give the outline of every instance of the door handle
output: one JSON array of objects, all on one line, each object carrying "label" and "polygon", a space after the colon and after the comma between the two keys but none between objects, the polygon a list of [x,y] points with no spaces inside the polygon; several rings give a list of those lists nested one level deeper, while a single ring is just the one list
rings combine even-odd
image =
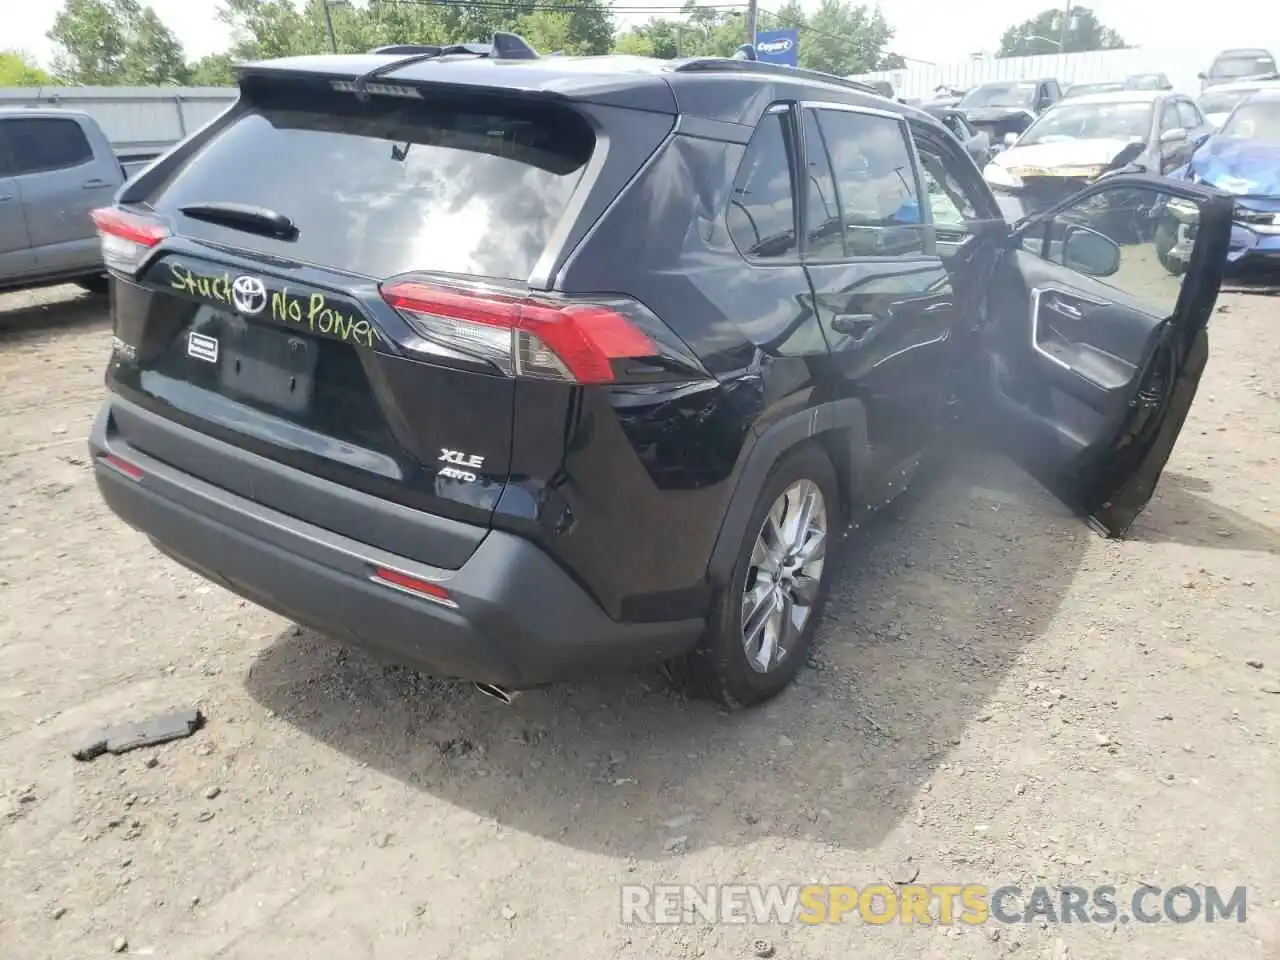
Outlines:
[{"label": "door handle", "polygon": [[1048,301],[1045,305],[1056,312],[1069,319],[1076,320],[1082,319],[1083,315],[1080,309],[1065,301],[1060,298],[1056,297]]},{"label": "door handle", "polygon": [[109,186],[109,184],[104,180],[95,178],[82,184],[84,189],[97,189]]},{"label": "door handle", "polygon": [[0,196],[0,202],[7,201],[13,199],[13,194],[4,194]]},{"label": "door handle", "polygon": [[833,317],[831,324],[833,330],[840,333],[847,334],[855,340],[860,340],[866,337],[874,327],[876,322],[876,316],[869,314],[838,314]]}]

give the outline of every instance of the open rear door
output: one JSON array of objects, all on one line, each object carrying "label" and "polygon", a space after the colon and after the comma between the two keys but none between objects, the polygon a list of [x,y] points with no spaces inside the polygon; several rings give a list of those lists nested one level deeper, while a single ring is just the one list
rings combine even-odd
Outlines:
[{"label": "open rear door", "polygon": [[1208,357],[1207,326],[1219,291],[1231,227],[1232,199],[1213,189],[1151,176],[1118,174],[1013,229],[1009,251],[989,288],[984,350],[993,430],[999,431],[1010,454],[1106,536],[1122,536],[1149,501],[1191,405]]}]

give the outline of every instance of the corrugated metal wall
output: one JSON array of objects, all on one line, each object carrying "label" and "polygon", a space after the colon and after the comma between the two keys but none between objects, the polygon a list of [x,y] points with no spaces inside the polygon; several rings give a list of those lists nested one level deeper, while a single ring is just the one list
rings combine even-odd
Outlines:
[{"label": "corrugated metal wall", "polygon": [[32,87],[28,88],[0,88],[0,107],[59,107],[81,111],[93,117],[103,129],[121,157],[156,155],[217,116],[234,101],[238,93],[235,88],[123,87]]},{"label": "corrugated metal wall", "polygon": [[1190,47],[1175,50],[1144,48],[1011,58],[986,57],[929,66],[856,75],[853,80],[885,80],[893,85],[898,96],[906,98],[928,98],[940,84],[965,89],[989,80],[1055,78],[1064,84],[1124,79],[1129,73],[1164,72],[1178,91],[1194,95],[1199,93],[1200,86],[1197,74],[1207,69],[1218,49]]}]

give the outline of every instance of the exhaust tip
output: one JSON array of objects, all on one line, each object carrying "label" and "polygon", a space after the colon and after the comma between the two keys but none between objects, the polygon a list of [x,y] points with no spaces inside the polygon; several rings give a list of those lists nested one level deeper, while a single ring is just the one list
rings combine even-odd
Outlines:
[{"label": "exhaust tip", "polygon": [[476,690],[489,697],[497,700],[504,704],[509,705],[514,701],[519,694],[519,691],[511,691],[498,685],[484,682],[475,682],[473,685]]}]

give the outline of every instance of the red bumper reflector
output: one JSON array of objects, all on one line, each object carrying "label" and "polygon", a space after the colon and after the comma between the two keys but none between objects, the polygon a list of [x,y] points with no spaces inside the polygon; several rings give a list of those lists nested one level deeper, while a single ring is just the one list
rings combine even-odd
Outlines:
[{"label": "red bumper reflector", "polygon": [[375,582],[379,582],[422,597],[451,606],[456,606],[447,590],[437,584],[397,571],[385,568],[376,568],[371,579]]},{"label": "red bumper reflector", "polygon": [[133,464],[113,454],[101,454],[98,459],[131,479],[135,481],[140,481],[144,475],[142,470]]}]

